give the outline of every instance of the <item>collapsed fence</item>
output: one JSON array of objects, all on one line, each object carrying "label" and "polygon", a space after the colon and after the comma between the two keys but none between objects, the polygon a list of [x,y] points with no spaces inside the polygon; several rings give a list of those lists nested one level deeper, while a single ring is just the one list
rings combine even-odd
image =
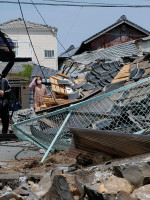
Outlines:
[{"label": "collapsed fence", "polygon": [[59,150],[63,150],[69,147],[71,143],[72,135],[69,127],[90,128],[88,129],[105,130],[116,131],[129,134],[141,134],[149,131],[150,125],[150,78],[147,78],[131,84],[110,92],[106,93],[94,98],[85,101],[80,103],[75,104],[63,109],[55,111],[51,113],[36,117],[13,125],[14,130],[17,136],[22,140],[27,140],[41,148],[43,148],[47,151],[41,161],[43,163],[45,159],[49,152],[55,149]]}]

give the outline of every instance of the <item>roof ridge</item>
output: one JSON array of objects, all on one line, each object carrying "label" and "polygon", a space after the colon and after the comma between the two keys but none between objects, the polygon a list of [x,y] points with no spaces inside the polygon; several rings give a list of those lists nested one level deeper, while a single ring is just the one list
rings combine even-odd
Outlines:
[{"label": "roof ridge", "polygon": [[109,32],[109,29],[113,29],[115,27],[113,26],[119,25],[121,25],[119,24],[126,22],[124,23],[129,23],[131,25],[136,26],[139,30],[140,28],[140,31],[146,32],[149,36],[150,34],[150,32],[149,31],[134,23],[127,19],[128,18],[124,15],[122,15],[116,22],[109,26],[105,28],[99,32],[88,38],[81,43],[88,43],[89,40],[92,40],[92,37],[94,40],[95,37],[99,37],[100,35],[105,33],[106,31],[107,33],[107,29]]},{"label": "roof ridge", "polygon": [[122,21],[126,21],[127,19],[126,15],[122,15],[116,22]]},{"label": "roof ridge", "polygon": [[[28,22],[27,26],[28,28],[28,23],[30,25],[34,25],[38,27],[39,26],[40,28],[40,26],[44,28],[48,27],[47,28],[55,29],[53,30],[57,31],[57,29],[58,28],[47,25],[42,24],[33,22],[26,20],[25,21],[27,24]],[[10,24],[14,22],[19,22],[19,21],[23,22],[23,19],[19,18],[15,19],[13,19],[6,22],[0,24],[0,27],[4,27],[5,25],[9,25],[10,22]]]}]

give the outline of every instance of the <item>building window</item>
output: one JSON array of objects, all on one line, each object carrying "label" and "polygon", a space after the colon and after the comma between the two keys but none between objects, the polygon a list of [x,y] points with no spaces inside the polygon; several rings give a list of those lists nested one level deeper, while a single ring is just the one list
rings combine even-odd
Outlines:
[{"label": "building window", "polygon": [[15,49],[14,47],[15,56],[18,56],[18,50],[19,46],[18,48],[18,42],[14,42],[14,45]]},{"label": "building window", "polygon": [[44,50],[45,59],[46,58],[54,58],[54,50]]}]

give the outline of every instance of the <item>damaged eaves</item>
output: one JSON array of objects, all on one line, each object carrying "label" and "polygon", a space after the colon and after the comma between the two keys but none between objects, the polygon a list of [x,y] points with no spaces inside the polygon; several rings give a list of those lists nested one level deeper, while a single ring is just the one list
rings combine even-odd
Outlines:
[{"label": "damaged eaves", "polygon": [[[128,42],[120,45],[118,45],[105,49],[94,51],[90,53],[84,53],[80,55],[72,57],[72,60],[66,60],[65,65],[64,63],[63,67],[60,72],[61,72],[70,76],[70,78],[77,81],[73,88],[80,89],[80,93],[84,93],[84,90],[91,90],[88,92],[92,92],[92,91],[95,87],[99,87],[98,90],[102,90],[103,88],[111,83],[122,67],[124,63],[122,59],[120,58],[127,57],[132,57],[132,55],[139,55],[139,52],[136,46],[133,41],[132,42]],[[91,84],[90,87],[85,88],[84,83]],[[81,81],[80,83],[80,79],[84,79]],[[119,50],[122,49],[122,52]],[[120,51],[120,56],[119,54]]]},{"label": "damaged eaves", "polygon": [[129,41],[131,42],[127,42],[113,46],[107,48],[94,51],[90,52],[86,52],[79,55],[73,56],[72,57],[72,61],[73,59],[74,63],[78,63],[86,65],[91,63],[97,60],[115,60],[121,58],[128,57],[132,57],[134,55],[138,56],[139,55],[139,51],[135,44],[135,41]]},{"label": "damaged eaves", "polygon": [[[95,130],[79,128],[70,128],[71,132],[73,133],[74,141],[72,145],[76,145],[77,149],[81,149],[89,153],[94,152],[102,151],[112,156],[126,157],[147,153],[149,153],[150,143],[150,138],[149,136],[141,135],[128,134],[119,132],[99,130]],[[73,151],[70,153],[73,154]],[[75,139],[78,138],[78,140]],[[84,144],[83,142],[84,139]]]},{"label": "damaged eaves", "polygon": [[[145,58],[145,50],[143,47],[143,51],[139,50],[143,40],[140,41],[136,40],[137,41],[132,41],[117,45],[104,49],[99,50],[88,53],[87,52],[76,56],[74,56],[70,59],[67,59],[63,64],[63,66],[59,72],[64,74],[69,77],[64,77],[61,81],[65,81],[66,83],[61,85],[64,87],[69,86],[71,89],[68,96],[70,100],[74,100],[72,102],[66,101],[64,107],[66,107],[77,102],[79,102],[92,97],[101,95],[102,94],[119,88],[125,85],[132,83],[139,80],[144,77],[149,77],[149,69],[142,69],[140,62],[143,62]],[[101,58],[97,52],[110,52],[111,49],[112,51],[109,56],[105,56],[101,61]],[[53,108],[49,108],[48,111],[56,110],[63,107],[59,105],[53,105]],[[137,62],[139,66],[138,73],[136,69],[132,72],[133,68],[136,68]],[[71,84],[67,86],[66,78]],[[144,41],[149,42],[149,37]],[[55,75],[59,78],[60,76]],[[148,57],[147,52],[146,57]],[[46,107],[42,109],[47,109]],[[132,66],[134,63],[134,67]],[[131,75],[132,79],[130,77]]]},{"label": "damaged eaves", "polygon": [[[109,87],[110,83],[114,83],[113,84],[117,82],[128,81],[130,69],[125,74],[122,74],[123,70],[122,69],[123,63],[124,65],[123,59],[126,63],[126,59],[132,63],[135,59],[135,62],[138,57],[142,57],[139,59],[143,59],[142,56],[143,56],[140,48],[140,44],[142,45],[142,41],[141,43],[139,43],[137,39],[136,41],[132,41],[109,47],[105,49],[102,49],[90,52],[85,52],[81,54],[76,56],[72,56],[72,59],[69,59],[65,61],[63,66],[60,71],[63,73],[68,75],[73,79],[79,80],[79,79],[83,78],[83,82],[80,82],[80,85],[76,85],[73,87],[77,89],[82,88],[84,82],[88,82],[96,86],[100,86],[102,90],[105,86]],[[135,75],[132,80],[137,81],[144,75],[145,71],[145,70],[141,69],[138,69],[138,75],[135,71],[131,72],[131,76],[133,76],[135,72],[136,73],[136,77]],[[121,69],[122,70],[121,75],[117,81],[115,80],[116,76],[116,75],[120,76],[118,73]],[[149,37],[146,37],[148,38],[143,40],[149,42]],[[127,65],[123,67],[127,69]],[[114,86],[117,85],[116,83]],[[101,67],[98,66],[101,65]],[[112,88],[115,89],[115,87]]]},{"label": "damaged eaves", "polygon": [[56,72],[57,74],[56,70],[46,67],[40,66],[34,64],[31,77],[33,78],[37,76],[39,76],[43,78],[41,79],[46,79],[44,78],[49,79],[50,77],[51,76],[56,76]]}]

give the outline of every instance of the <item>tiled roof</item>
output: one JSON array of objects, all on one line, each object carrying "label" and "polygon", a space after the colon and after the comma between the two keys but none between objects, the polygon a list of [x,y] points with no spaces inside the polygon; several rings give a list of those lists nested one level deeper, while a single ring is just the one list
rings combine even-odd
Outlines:
[{"label": "tiled roof", "polygon": [[124,15],[120,17],[118,21],[117,19],[117,22],[108,27],[101,31],[90,37],[84,41],[83,40],[82,44],[86,44],[96,38],[103,34],[104,34],[117,26],[121,24],[125,23],[137,29],[147,35],[150,35],[150,32],[134,23],[128,20],[127,19]]},{"label": "tiled roof", "polygon": [[58,57],[61,58],[67,58],[71,56],[76,55],[74,54],[78,51],[79,47],[72,49],[69,51],[63,53]]},{"label": "tiled roof", "polygon": [[[20,72],[25,70],[25,67],[24,69],[23,64],[26,64],[33,65],[33,62],[29,61],[27,62],[15,62],[12,68],[9,72],[9,73],[16,74]],[[0,70],[3,71],[6,66],[8,62],[0,62]]]},{"label": "tiled roof", "polygon": [[[25,26],[23,20],[21,18],[17,18],[19,19],[11,20],[2,24],[0,24],[0,29],[4,30],[15,29],[25,29]],[[44,25],[31,22],[27,21],[25,21],[26,23],[27,28],[30,30],[46,30],[46,31],[50,29],[55,33],[57,32],[57,29],[54,27]]]},{"label": "tiled roof", "polygon": [[34,65],[33,68],[31,77],[32,76],[33,77],[38,76],[42,76],[40,77],[49,79],[51,75],[52,76],[56,76],[56,70],[46,67],[41,66],[39,67],[38,65]]},{"label": "tiled roof", "polygon": [[131,57],[133,55],[138,55],[139,53],[139,51],[134,43],[134,41],[129,41],[131,42],[128,42],[120,44],[103,49],[98,50],[90,52],[91,53],[86,52],[82,54],[74,56],[71,58],[76,62],[84,64],[88,64],[95,61],[96,60],[110,59],[113,60],[117,58],[127,57]]}]

